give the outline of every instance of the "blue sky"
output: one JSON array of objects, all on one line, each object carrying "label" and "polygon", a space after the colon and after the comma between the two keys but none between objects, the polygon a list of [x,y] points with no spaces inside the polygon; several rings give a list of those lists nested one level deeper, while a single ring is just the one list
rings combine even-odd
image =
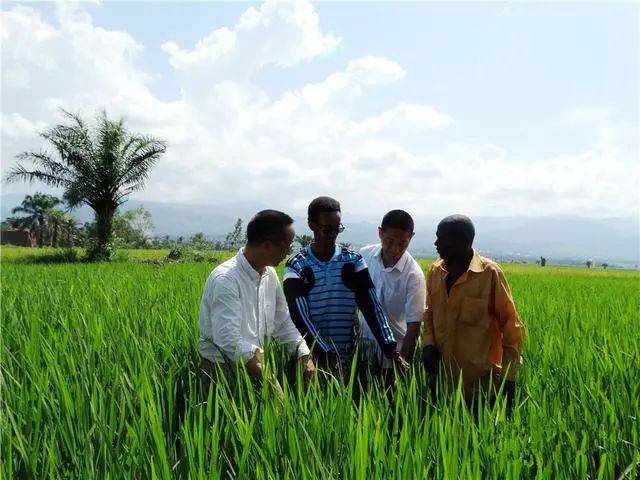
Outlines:
[{"label": "blue sky", "polygon": [[[168,139],[169,153],[138,198],[199,203],[250,200],[300,210],[314,194],[333,194],[356,211],[402,207],[413,212],[438,215],[456,211],[486,215],[535,215],[576,214],[595,217],[628,215],[638,204],[638,8],[637,4],[375,3],[315,3],[293,8],[287,3],[113,3],[68,5],[3,3],[3,121],[2,172],[6,172],[16,152],[41,145],[32,132],[56,121],[56,106],[64,105],[91,114],[100,107],[127,118],[133,127]],[[220,58],[195,46],[218,29],[226,29],[237,43]],[[249,24],[236,28],[248,8],[256,12]],[[30,25],[34,35],[19,34],[19,25]],[[91,59],[91,53],[109,60],[106,67]],[[26,191],[23,185],[3,186],[4,191]],[[222,41],[214,48],[229,48]]]}]

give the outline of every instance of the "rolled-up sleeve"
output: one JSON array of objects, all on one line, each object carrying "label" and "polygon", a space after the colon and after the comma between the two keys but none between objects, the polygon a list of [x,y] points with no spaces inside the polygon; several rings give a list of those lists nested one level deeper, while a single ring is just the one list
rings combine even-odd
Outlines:
[{"label": "rolled-up sleeve", "polygon": [[284,345],[289,355],[294,355],[299,358],[310,354],[310,350],[307,345],[304,339],[292,321],[285,296],[278,281],[276,288],[276,304],[273,337]]},{"label": "rolled-up sleeve", "polygon": [[418,267],[416,267],[407,280],[407,296],[405,304],[405,316],[407,324],[422,322],[425,309],[426,297],[426,282],[422,270]]},{"label": "rolled-up sleeve", "polygon": [[521,363],[521,357],[522,345],[525,335],[526,330],[517,313],[510,289],[505,276],[501,270],[496,270],[494,274],[494,298],[495,312],[502,335],[502,345],[503,349],[502,366],[504,371],[508,371],[507,378],[515,381],[517,368]]},{"label": "rolled-up sleeve", "polygon": [[253,357],[256,351],[260,350],[259,346],[242,338],[241,331],[242,311],[239,292],[235,289],[233,285],[222,282],[217,282],[213,286],[210,298],[211,305],[210,312],[210,317],[213,344],[223,353],[225,358],[245,363]]}]

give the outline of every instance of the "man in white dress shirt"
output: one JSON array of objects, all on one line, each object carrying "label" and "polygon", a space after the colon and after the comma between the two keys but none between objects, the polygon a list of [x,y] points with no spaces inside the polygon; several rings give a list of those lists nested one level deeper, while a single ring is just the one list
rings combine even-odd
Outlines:
[{"label": "man in white dress shirt", "polygon": [[[401,356],[411,363],[414,353],[426,302],[426,284],[424,274],[418,263],[407,250],[414,235],[414,223],[412,217],[404,210],[392,210],[385,215],[378,230],[380,243],[364,247],[360,251],[367,265],[379,299],[389,319],[389,323],[398,344]],[[361,347],[368,362],[372,365],[388,369],[390,364],[382,355],[366,323],[361,320]]]},{"label": "man in white dress shirt", "polygon": [[281,212],[273,210],[264,210],[255,215],[247,225],[247,243],[235,256],[216,267],[208,277],[201,301],[199,321],[199,348],[201,359],[201,370],[203,382],[208,386],[212,379],[218,363],[242,363],[254,382],[258,385],[263,379],[263,353],[266,342],[273,338],[284,344],[289,354],[297,357],[304,369],[304,376],[307,381],[314,375],[315,367],[309,356],[310,350],[291,320],[278,277],[274,268],[290,253],[295,234],[292,218]]}]

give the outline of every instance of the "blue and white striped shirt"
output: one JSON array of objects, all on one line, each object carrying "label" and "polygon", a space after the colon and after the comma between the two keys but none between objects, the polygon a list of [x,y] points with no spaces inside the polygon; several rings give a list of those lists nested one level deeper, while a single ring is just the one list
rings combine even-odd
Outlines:
[{"label": "blue and white striped shirt", "polygon": [[[368,321],[375,324],[384,344],[388,346],[396,344],[385,313],[377,297],[374,287],[369,278],[366,263],[360,254],[343,247],[337,246],[334,254],[330,260],[324,262],[317,259],[309,245],[290,258],[286,264],[284,277],[286,294],[287,279],[300,279],[304,284],[306,295],[292,299],[288,297],[289,305],[297,310],[295,317],[300,317],[305,329],[314,337],[313,341],[324,351],[333,351],[347,357],[352,351],[354,346],[354,330],[358,325],[357,315],[358,297],[367,299],[363,302],[370,308],[361,308],[363,312],[370,311]],[[353,273],[365,275],[368,280],[361,289],[345,285],[344,266],[349,263],[353,264]],[[309,269],[314,275],[309,275]]]}]

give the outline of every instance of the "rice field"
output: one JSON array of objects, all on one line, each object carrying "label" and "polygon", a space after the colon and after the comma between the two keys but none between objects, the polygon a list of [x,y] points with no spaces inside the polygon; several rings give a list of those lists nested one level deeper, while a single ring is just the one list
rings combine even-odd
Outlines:
[{"label": "rice field", "polygon": [[240,375],[206,394],[199,389],[195,371],[198,309],[203,286],[212,263],[152,264],[142,262],[162,254],[138,253],[123,261],[104,264],[26,262],[25,249],[3,248],[1,270],[2,305],[0,478],[288,478],[292,479],[439,478],[567,478],[636,479],[640,474],[640,280],[637,272],[514,265],[504,265],[520,315],[529,329],[515,407],[510,417],[506,415],[504,401],[482,405],[477,418],[468,411],[459,393],[442,385],[436,402],[431,402],[423,369],[416,365],[408,378],[396,382],[394,395],[389,395],[374,381],[361,388],[354,373],[345,383],[324,375],[306,389],[288,372],[279,348],[269,348],[271,374],[279,377],[285,394],[281,401],[266,385],[256,392]]}]

